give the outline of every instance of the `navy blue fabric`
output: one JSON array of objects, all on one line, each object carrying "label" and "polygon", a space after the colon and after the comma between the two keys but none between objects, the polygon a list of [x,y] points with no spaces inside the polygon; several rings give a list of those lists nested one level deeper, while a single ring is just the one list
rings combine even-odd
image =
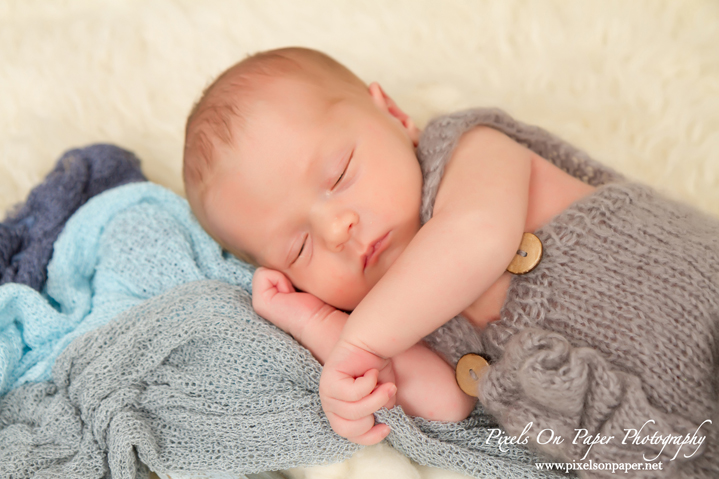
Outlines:
[{"label": "navy blue fabric", "polygon": [[0,284],[12,282],[25,284],[39,291],[43,288],[46,280],[46,268],[52,255],[53,245],[69,217],[90,198],[108,189],[127,183],[146,180],[140,168],[140,160],[131,152],[110,144],[96,144],[87,147],[66,151],[43,182],[31,191],[25,203],[17,206],[0,225]]}]

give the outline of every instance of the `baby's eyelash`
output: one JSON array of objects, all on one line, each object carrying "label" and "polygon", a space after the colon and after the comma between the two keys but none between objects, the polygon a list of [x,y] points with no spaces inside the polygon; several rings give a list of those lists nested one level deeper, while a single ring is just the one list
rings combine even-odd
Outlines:
[{"label": "baby's eyelash", "polygon": [[332,188],[334,188],[338,185],[345,175],[347,171],[353,155],[353,151],[352,151],[349,158],[347,163],[344,169],[335,183]]},{"label": "baby's eyelash", "polygon": [[335,183],[332,188],[335,188],[340,182],[344,176],[347,170],[347,166],[346,166]]},{"label": "baby's eyelash", "polygon": [[294,262],[293,263],[297,261],[301,255],[303,250],[305,246],[307,241],[307,237],[305,237],[305,238]]},{"label": "baby's eyelash", "polygon": [[340,175],[336,182],[333,186],[333,188],[337,186],[340,182],[344,175],[346,171],[346,167]]}]

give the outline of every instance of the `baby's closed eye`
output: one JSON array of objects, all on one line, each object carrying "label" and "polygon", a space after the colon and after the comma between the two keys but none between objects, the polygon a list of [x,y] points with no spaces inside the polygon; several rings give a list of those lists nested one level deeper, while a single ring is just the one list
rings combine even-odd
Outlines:
[{"label": "baby's closed eye", "polygon": [[354,151],[353,149],[350,153],[349,157],[345,166],[334,185],[333,185],[332,189],[336,188],[344,177],[347,171],[352,160],[352,159]]}]

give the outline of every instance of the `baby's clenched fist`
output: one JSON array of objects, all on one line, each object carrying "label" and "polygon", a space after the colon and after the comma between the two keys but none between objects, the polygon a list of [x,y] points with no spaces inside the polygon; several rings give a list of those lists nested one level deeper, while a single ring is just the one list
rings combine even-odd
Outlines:
[{"label": "baby's clenched fist", "polygon": [[260,315],[291,335],[302,344],[302,334],[306,326],[310,321],[319,320],[335,311],[333,307],[328,305],[312,294],[301,292],[297,292],[292,284],[284,274],[276,270],[260,267],[255,272],[252,284],[252,304],[255,311]]}]

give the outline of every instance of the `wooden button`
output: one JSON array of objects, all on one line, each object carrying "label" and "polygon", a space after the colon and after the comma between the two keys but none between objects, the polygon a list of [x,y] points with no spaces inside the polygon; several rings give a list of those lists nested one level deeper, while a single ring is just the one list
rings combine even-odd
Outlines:
[{"label": "wooden button", "polygon": [[519,275],[525,274],[533,270],[539,263],[542,257],[543,251],[542,241],[534,234],[525,232],[517,253],[507,268],[508,272]]},{"label": "wooden button", "polygon": [[471,396],[478,397],[479,383],[480,379],[487,371],[489,367],[488,361],[483,357],[477,354],[470,353],[462,356],[457,363],[455,370],[455,376],[458,384],[462,391]]}]

